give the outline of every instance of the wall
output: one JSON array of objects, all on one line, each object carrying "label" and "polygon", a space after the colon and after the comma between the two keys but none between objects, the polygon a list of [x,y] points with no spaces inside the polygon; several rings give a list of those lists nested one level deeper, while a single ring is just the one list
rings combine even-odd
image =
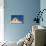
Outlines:
[{"label": "wall", "polygon": [[[45,10],[42,16],[44,20],[42,21],[44,22],[40,21],[40,25],[44,26],[45,28],[46,26],[46,12]],[[46,0],[41,0],[40,3],[40,8],[41,10],[46,9]],[[46,45],[46,41],[45,39],[45,43]]]},{"label": "wall", "polygon": [[[43,23],[41,20],[40,25],[45,26],[46,26],[46,10],[43,12],[42,18],[43,16]],[[41,11],[44,9],[46,9],[46,4],[46,0],[41,0],[40,3],[40,7]]]},{"label": "wall", "polygon": [[[4,6],[5,4],[4,9],[4,16],[5,24],[4,22],[5,30],[4,32],[5,40],[10,41],[17,41],[21,38],[25,36],[30,30],[31,32],[31,29],[34,17],[36,17],[36,16],[35,12],[39,11],[40,7],[40,0],[5,0],[4,3],[5,1]],[[10,24],[10,19],[11,15],[24,15],[24,24]]]},{"label": "wall", "polygon": [[4,0],[0,0],[0,42],[4,41]]}]

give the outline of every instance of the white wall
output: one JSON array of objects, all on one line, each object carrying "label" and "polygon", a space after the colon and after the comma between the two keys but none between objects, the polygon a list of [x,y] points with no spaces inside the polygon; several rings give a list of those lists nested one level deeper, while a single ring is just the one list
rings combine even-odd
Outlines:
[{"label": "white wall", "polygon": [[4,7],[3,9],[4,5],[4,0],[0,0],[0,42],[4,41]]},{"label": "white wall", "polygon": [[[46,9],[46,0],[40,0],[40,7],[41,11],[44,9]],[[46,11],[44,11],[43,14],[42,18],[43,16],[43,23],[42,20],[40,24],[44,26],[46,26]]]},{"label": "white wall", "polygon": [[[40,0],[40,8],[41,10],[46,9],[46,0]],[[44,20],[43,22],[40,22],[40,25],[42,25],[46,27],[46,12],[45,10],[42,16]],[[45,41],[45,43],[46,43],[46,42]]]}]

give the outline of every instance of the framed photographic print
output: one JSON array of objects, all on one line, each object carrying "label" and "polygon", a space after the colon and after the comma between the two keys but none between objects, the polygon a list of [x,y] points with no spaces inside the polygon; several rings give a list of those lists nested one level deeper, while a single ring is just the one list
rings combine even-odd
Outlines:
[{"label": "framed photographic print", "polygon": [[20,24],[24,23],[24,15],[11,15],[11,22],[10,20],[11,24]]}]

